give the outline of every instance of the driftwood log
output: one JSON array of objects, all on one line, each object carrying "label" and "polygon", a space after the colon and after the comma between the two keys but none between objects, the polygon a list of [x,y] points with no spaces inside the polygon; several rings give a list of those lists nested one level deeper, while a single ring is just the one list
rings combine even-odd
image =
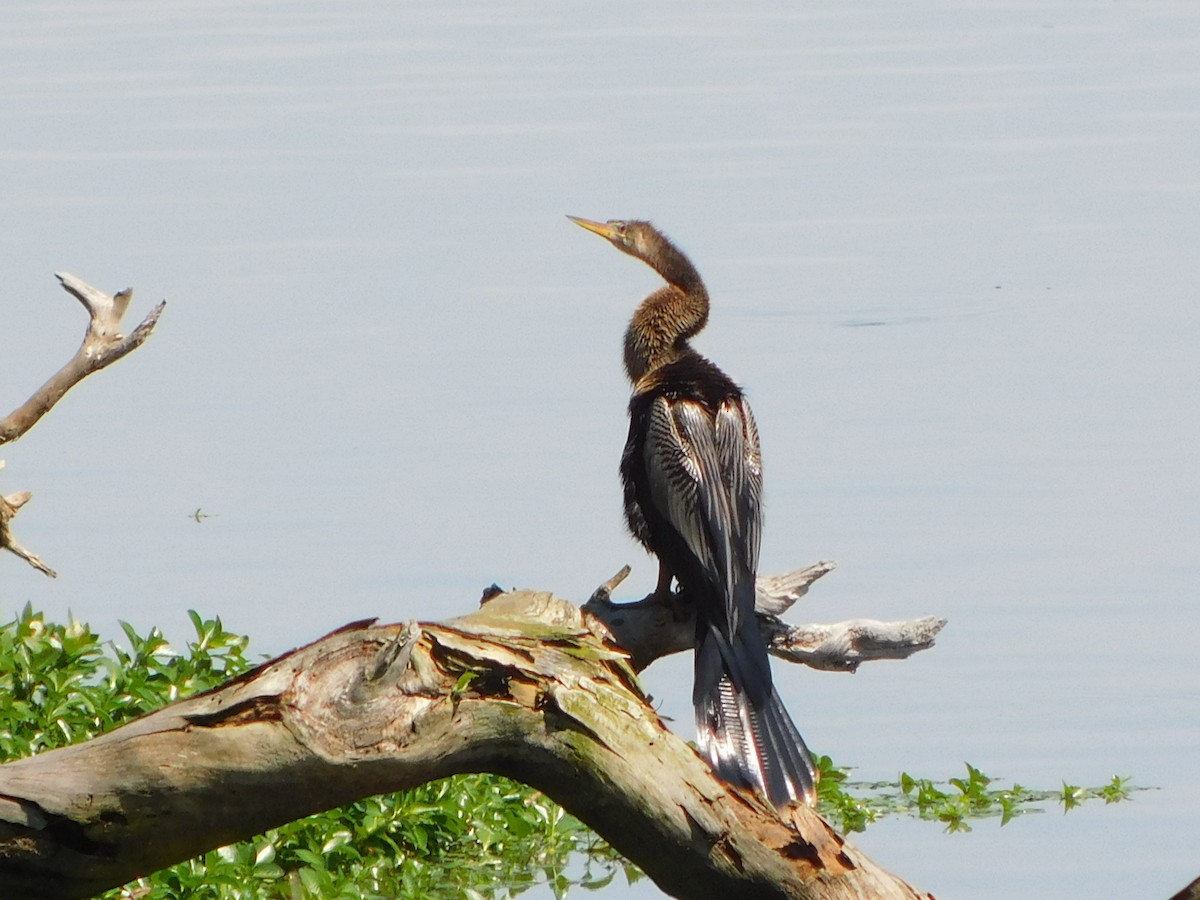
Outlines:
[{"label": "driftwood log", "polygon": [[[13,441],[25,434],[73,387],[89,375],[113,363],[142,344],[153,330],[165,306],[165,301],[157,305],[129,335],[121,334],[119,326],[132,298],[132,289],[109,295],[70,273],[57,273],[57,277],[64,289],[78,299],[89,313],[89,324],[82,343],[72,358],[23,404],[0,421],[0,445]],[[5,496],[0,494],[0,550],[7,549],[50,577],[57,574],[37,556],[21,545],[12,534],[11,520],[32,496],[27,490]]]},{"label": "driftwood log", "polygon": [[[720,783],[693,748],[667,729],[639,689],[635,661],[612,640],[637,616],[657,616],[650,600],[627,608],[608,602],[603,589],[583,609],[545,593],[501,593],[472,615],[444,623],[353,624],[266,664],[217,689],[177,703],[87,742],[0,766],[0,897],[83,898],[192,856],[317,811],[457,773],[486,771],[508,776],[540,789],[583,820],[674,897],[905,898],[925,896],[873,863],[808,808],[789,809],[783,818],[758,798]],[[932,643],[932,633],[917,640],[899,636],[891,649],[850,650],[852,660],[905,655]],[[660,653],[640,630],[644,659],[673,650],[675,622],[660,633]],[[829,567],[822,563],[791,578],[793,595]],[[764,578],[764,616],[773,603],[787,605]],[[902,624],[898,636],[920,632]]]}]

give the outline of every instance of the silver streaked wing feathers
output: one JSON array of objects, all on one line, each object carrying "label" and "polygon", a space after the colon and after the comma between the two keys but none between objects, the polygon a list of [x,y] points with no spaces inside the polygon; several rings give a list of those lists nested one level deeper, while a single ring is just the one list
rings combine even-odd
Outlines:
[{"label": "silver streaked wing feathers", "polygon": [[743,397],[735,402],[727,401],[719,408],[715,421],[715,432],[721,471],[725,477],[731,511],[734,515],[732,531],[736,547],[751,574],[757,571],[761,535],[762,463],[757,429],[750,407]]},{"label": "silver streaked wing feathers", "polygon": [[723,403],[714,420],[700,404],[690,401],[669,402],[659,397],[651,407],[644,453],[653,502],[661,514],[670,522],[705,569],[711,582],[725,595],[727,621],[732,635],[743,612],[736,608],[734,598],[740,595],[734,580],[755,575],[760,534],[761,463],[755,426],[747,404],[741,398]]},{"label": "silver streaked wing feathers", "polygon": [[712,544],[700,513],[702,486],[711,475],[705,472],[704,463],[697,451],[697,416],[704,417],[704,411],[692,403],[671,403],[659,397],[650,410],[648,432],[644,447],[645,462],[654,505],[683,538],[691,551],[701,562],[706,571],[716,571]]}]

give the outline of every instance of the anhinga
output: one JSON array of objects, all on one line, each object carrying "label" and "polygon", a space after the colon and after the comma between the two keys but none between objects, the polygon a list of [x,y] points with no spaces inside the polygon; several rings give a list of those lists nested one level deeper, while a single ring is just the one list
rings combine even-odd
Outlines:
[{"label": "anhinga", "polygon": [[652,267],[668,284],[648,296],[636,310],[625,335],[625,368],[634,388],[629,408],[630,429],[620,465],[629,530],[660,560],[657,594],[670,595],[672,577],[695,605],[697,626],[693,699],[700,747],[718,774],[732,783],[757,789],[777,807],[793,800],[812,804],[817,775],[807,748],[774,689],[766,644],[755,620],[755,584],[761,529],[761,461],[758,434],[749,406],[738,385],[687,343],[707,323],[709,308],[708,292],[692,262],[647,221],[600,222],[569,218]]}]

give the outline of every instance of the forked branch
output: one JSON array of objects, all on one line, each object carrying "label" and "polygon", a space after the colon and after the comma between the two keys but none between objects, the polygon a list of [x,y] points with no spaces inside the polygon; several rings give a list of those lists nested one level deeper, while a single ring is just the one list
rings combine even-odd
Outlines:
[{"label": "forked branch", "polygon": [[[10,522],[22,506],[29,501],[32,495],[28,490],[6,496],[0,495],[0,549],[7,549],[50,577],[56,577],[57,573],[43,562],[40,558],[23,547],[11,533]],[[4,465],[4,461],[0,459],[0,470]]]},{"label": "forked branch", "polygon": [[[927,617],[889,622],[857,619],[831,624],[788,625],[778,618],[806,593],[813,582],[836,568],[834,562],[824,561],[778,576],[758,577],[756,612],[770,652],[778,658],[827,671],[854,672],[863,662],[887,659],[902,659],[929,648],[946,622],[945,618]],[[610,595],[629,572],[627,566],[596,591],[583,609],[603,622],[614,637],[615,641],[630,653],[632,666],[639,671],[659,657],[692,649],[695,642],[694,606],[682,594],[678,602],[667,602],[653,594],[633,603],[613,603]]]},{"label": "forked branch", "polygon": [[127,335],[120,333],[119,326],[132,298],[132,288],[113,295],[107,294],[70,273],[56,273],[63,288],[76,297],[89,313],[89,324],[82,343],[74,356],[20,407],[0,421],[0,446],[18,438],[31,428],[73,387],[89,375],[109,365],[141,345],[153,330],[165,306],[165,301],[159,303],[134,330]]},{"label": "forked branch", "polygon": [[[58,273],[57,277],[65,289],[79,300],[89,313],[89,324],[82,343],[74,356],[21,406],[0,421],[0,445],[16,440],[28,431],[75,385],[89,375],[111,364],[143,343],[153,330],[166,302],[158,304],[128,336],[120,332],[119,325],[132,297],[131,288],[111,296],[68,273]],[[21,507],[30,500],[31,492],[24,491],[0,497],[0,550],[7,549],[52,578],[56,573],[16,540],[11,531],[11,521]]]}]

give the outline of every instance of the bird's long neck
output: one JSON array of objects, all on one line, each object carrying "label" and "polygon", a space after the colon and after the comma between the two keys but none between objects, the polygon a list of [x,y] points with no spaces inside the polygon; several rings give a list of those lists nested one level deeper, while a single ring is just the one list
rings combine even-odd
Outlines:
[{"label": "bird's long neck", "polygon": [[632,317],[625,336],[625,367],[630,380],[635,384],[647,373],[676,360],[688,350],[687,340],[704,328],[708,318],[709,302],[707,291],[696,269],[680,251],[664,242],[653,257],[645,260],[669,283],[645,299]]}]

